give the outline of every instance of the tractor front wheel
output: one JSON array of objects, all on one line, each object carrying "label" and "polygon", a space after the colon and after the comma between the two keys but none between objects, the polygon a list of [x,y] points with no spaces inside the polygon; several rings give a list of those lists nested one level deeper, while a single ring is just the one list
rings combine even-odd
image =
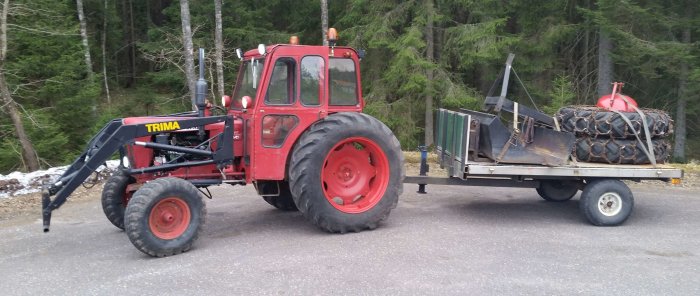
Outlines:
[{"label": "tractor front wheel", "polygon": [[289,178],[292,195],[297,206],[304,216],[314,224],[324,230],[335,233],[356,232],[377,227],[380,222],[387,218],[391,210],[395,208],[403,188],[402,181],[404,174],[403,157],[398,140],[385,125],[373,117],[359,113],[338,113],[327,117],[311,126],[302,136],[294,148],[289,168]]},{"label": "tractor front wheel", "polygon": [[127,186],[135,181],[134,179],[124,172],[119,169],[115,174],[108,178],[103,189],[101,198],[102,208],[108,220],[115,226],[123,230],[124,228],[124,217],[127,204],[133,192],[127,192]]},{"label": "tractor front wheel", "polygon": [[135,193],[126,207],[125,222],[125,230],[130,240],[137,249],[151,256],[162,257],[178,254],[189,250],[198,237],[205,220],[206,212],[205,205],[200,196],[197,189],[190,182],[177,178],[167,177],[148,182]]}]

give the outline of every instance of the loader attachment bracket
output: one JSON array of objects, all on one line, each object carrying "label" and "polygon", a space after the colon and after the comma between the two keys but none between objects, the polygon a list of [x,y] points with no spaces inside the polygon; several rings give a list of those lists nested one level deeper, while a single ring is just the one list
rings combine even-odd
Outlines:
[{"label": "loader attachment bracket", "polygon": [[[560,166],[568,162],[575,139],[574,134],[560,131],[554,118],[534,108],[528,107],[508,99],[507,95],[511,73],[516,73],[512,65],[515,55],[509,54],[503,71],[493,85],[484,101],[483,108],[486,113],[463,109],[457,112],[441,109],[437,113],[437,129],[435,142],[441,155],[441,164],[450,169],[452,177],[461,174],[466,161],[484,158],[496,163],[525,164],[534,164],[548,166]],[[494,94],[500,82],[500,95],[496,96]],[[501,115],[502,111],[510,112],[510,115]],[[510,124],[505,124],[504,120],[511,120]],[[518,77],[521,87],[525,87]]]},{"label": "loader attachment bracket", "polygon": [[[483,105],[483,111],[491,113],[499,113],[503,111],[512,113],[519,117],[529,117],[535,119],[538,123],[546,125],[550,127],[555,127],[554,118],[543,113],[538,110],[519,104],[507,98],[507,94],[510,80],[510,76],[514,69],[512,65],[515,55],[511,53],[507,58],[504,70],[496,81],[495,81],[486,98]],[[500,81],[501,85],[501,91],[499,96],[493,96],[496,87]],[[526,87],[520,82],[522,87]]]}]

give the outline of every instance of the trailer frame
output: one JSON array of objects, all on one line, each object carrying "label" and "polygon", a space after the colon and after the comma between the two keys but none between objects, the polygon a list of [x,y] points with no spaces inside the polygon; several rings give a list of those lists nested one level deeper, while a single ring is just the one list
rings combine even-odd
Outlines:
[{"label": "trailer frame", "polygon": [[479,116],[487,114],[469,110],[455,111],[440,109],[437,114],[438,130],[435,143],[440,167],[446,170],[448,176],[442,177],[427,176],[428,169],[426,148],[422,147],[420,176],[405,176],[404,183],[419,184],[419,193],[426,193],[425,188],[427,184],[440,185],[535,188],[541,197],[549,201],[566,201],[572,198],[579,190],[583,191],[579,203],[582,213],[590,223],[600,226],[612,226],[622,224],[632,212],[634,200],[631,190],[622,180],[640,181],[645,180],[656,180],[678,184],[685,174],[682,170],[668,165],[655,164],[635,165],[624,165],[581,162],[571,159],[564,165],[512,164],[497,162],[479,155]]}]

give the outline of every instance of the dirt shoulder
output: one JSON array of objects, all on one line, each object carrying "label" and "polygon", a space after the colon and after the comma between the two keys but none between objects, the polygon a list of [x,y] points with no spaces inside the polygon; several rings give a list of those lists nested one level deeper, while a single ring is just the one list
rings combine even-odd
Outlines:
[{"label": "dirt shoulder", "polygon": [[[41,218],[41,193],[39,192],[27,194],[7,197],[8,198],[0,198],[0,222],[23,216]],[[101,195],[103,184],[98,184],[93,187],[88,189],[81,186],[71,195],[67,202],[77,202],[93,200],[97,200]]]}]

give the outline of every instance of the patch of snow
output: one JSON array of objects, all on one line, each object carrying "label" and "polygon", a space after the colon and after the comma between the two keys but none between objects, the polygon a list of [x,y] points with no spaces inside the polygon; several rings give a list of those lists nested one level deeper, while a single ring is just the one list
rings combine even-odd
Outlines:
[{"label": "patch of snow", "polygon": [[[45,179],[51,183],[56,181],[67,170],[68,166],[60,166],[58,167],[54,167],[44,170],[42,170],[26,173],[16,171],[6,175],[0,174],[0,184],[5,183],[2,181],[12,182],[12,185],[5,189],[0,185],[0,198],[8,198],[14,196],[38,192],[41,190],[42,181]],[[112,171],[117,168],[119,164],[119,160],[110,160],[106,162],[106,166],[100,166],[96,171],[101,172],[106,169]]]}]

